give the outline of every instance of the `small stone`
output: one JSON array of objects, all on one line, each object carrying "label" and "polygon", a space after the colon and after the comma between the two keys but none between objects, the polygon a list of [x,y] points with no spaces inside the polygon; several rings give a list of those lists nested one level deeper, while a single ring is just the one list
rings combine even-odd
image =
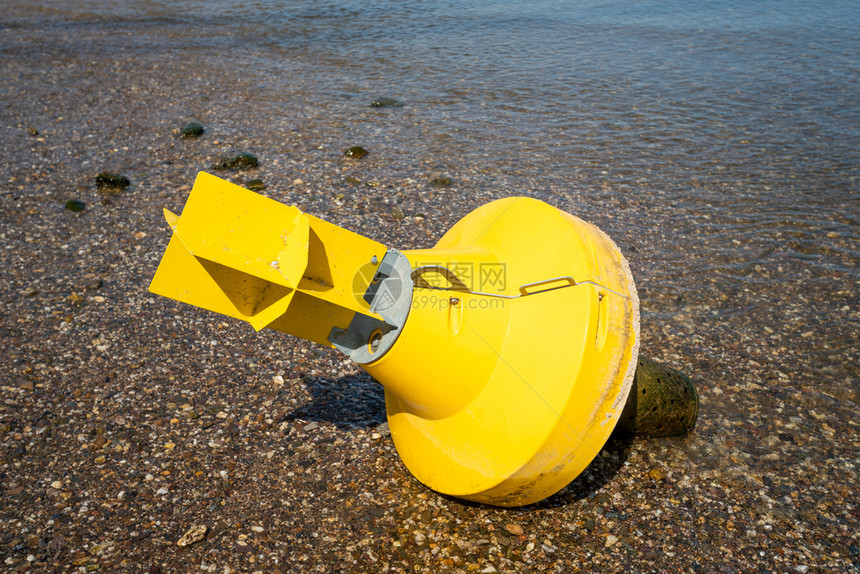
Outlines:
[{"label": "small stone", "polygon": [[617,543],[619,539],[615,536],[611,534],[608,534],[606,538],[605,543],[605,547],[611,547]]},{"label": "small stone", "polygon": [[233,164],[234,168],[239,169],[243,169],[255,167],[259,166],[259,161],[257,157],[252,154],[248,153],[241,153],[233,159]]},{"label": "small stone", "polygon": [[114,546],[114,541],[106,541],[92,547],[89,552],[94,556],[99,556],[106,552],[109,549]]},{"label": "small stone", "polygon": [[126,176],[119,174],[108,172],[101,172],[96,176],[95,180],[97,187],[104,189],[111,189],[115,190],[120,189],[124,189],[130,185],[130,181]]},{"label": "small stone", "polygon": [[508,523],[510,524],[506,524],[505,529],[511,534],[515,536],[519,536],[524,534],[524,530],[522,526],[512,523]]},{"label": "small stone", "polygon": [[103,455],[102,455],[95,458],[94,461],[97,464],[104,464],[106,461],[106,457]]},{"label": "small stone", "polygon": [[39,131],[35,128],[31,127],[28,127],[27,130],[29,134],[30,135],[34,137],[38,136],[39,135]]},{"label": "small stone", "polygon": [[190,122],[184,126],[180,131],[181,136],[185,138],[195,138],[200,136],[205,132],[204,128],[201,124],[194,122]]},{"label": "small stone", "polygon": [[62,488],[63,484],[61,481],[54,481],[51,483],[51,487],[58,490]]},{"label": "small stone", "polygon": [[240,170],[253,168],[258,166],[259,164],[257,157],[249,153],[241,153],[232,158],[222,158],[212,165],[212,169],[217,170]]},{"label": "small stone", "polygon": [[57,535],[48,543],[47,547],[49,551],[54,552],[59,552],[66,548],[66,543],[65,538],[61,535]]},{"label": "small stone", "polygon": [[665,476],[661,470],[654,468],[656,469],[653,469],[649,470],[648,475],[652,480],[657,481],[664,480]]},{"label": "small stone", "polygon": [[285,383],[283,376],[279,375],[275,375],[272,380],[275,385],[279,386],[283,386]]},{"label": "small stone", "polygon": [[435,187],[446,187],[450,186],[452,182],[452,177],[445,175],[439,175],[430,180],[430,184]]},{"label": "small stone", "polygon": [[260,191],[266,189],[265,183],[260,179],[253,179],[246,182],[246,188],[253,191]]},{"label": "small stone", "polygon": [[361,183],[360,179],[357,178],[353,176],[349,176],[346,178],[346,182],[353,185],[357,185]]},{"label": "small stone", "polygon": [[311,422],[303,426],[303,430],[308,431],[316,429],[320,426],[315,422]]},{"label": "small stone", "polygon": [[396,108],[403,107],[404,103],[400,101],[393,98],[383,96],[373,99],[370,104],[371,107],[391,107]]},{"label": "small stone", "polygon": [[349,157],[358,158],[366,156],[369,152],[360,146],[354,146],[347,149],[344,154]]},{"label": "small stone", "polygon": [[180,547],[185,547],[203,540],[206,536],[209,530],[207,526],[203,525],[194,525],[180,537],[176,544]]},{"label": "small stone", "polygon": [[223,407],[219,405],[215,404],[208,404],[204,406],[204,411],[209,414],[215,416],[219,413],[223,411]]},{"label": "small stone", "polygon": [[260,526],[252,526],[251,529],[253,532],[260,533],[264,532],[264,528]]},{"label": "small stone", "polygon": [[401,208],[393,208],[391,213],[393,218],[396,220],[400,220],[404,219],[405,216]]},{"label": "small stone", "polygon": [[78,212],[82,211],[86,208],[86,204],[82,201],[76,200],[70,200],[65,203],[65,209],[74,212]]},{"label": "small stone", "polygon": [[166,450],[171,450],[175,449],[176,445],[175,443],[171,442],[166,442],[164,446]]},{"label": "small stone", "polygon": [[131,532],[130,537],[133,541],[138,542],[146,539],[152,535],[154,531],[146,529],[139,532]]}]

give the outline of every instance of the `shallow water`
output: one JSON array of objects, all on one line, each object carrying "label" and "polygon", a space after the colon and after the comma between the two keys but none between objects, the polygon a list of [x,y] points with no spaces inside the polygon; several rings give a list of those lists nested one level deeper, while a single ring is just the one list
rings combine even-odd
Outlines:
[{"label": "shallow water", "polygon": [[[754,331],[762,321],[783,332],[785,308],[803,304],[801,321],[815,332],[815,349],[799,339],[789,346],[805,355],[804,368],[821,384],[831,393],[849,377],[856,393],[858,216],[857,182],[860,169],[860,42],[856,36],[860,13],[853,1],[828,2],[826,7],[802,1],[663,2],[466,2],[374,1],[355,3],[306,1],[210,2],[13,2],[4,18],[7,26],[37,20],[47,31],[46,43],[72,41],[78,33],[90,34],[91,46],[79,43],[74,49],[121,56],[141,50],[170,57],[195,47],[210,50],[213,57],[252,76],[247,101],[273,118],[274,129],[287,122],[312,133],[325,146],[356,138],[387,157],[382,171],[405,177],[427,170],[445,171],[492,195],[522,194],[538,196],[606,227],[628,253],[642,288],[644,312],[660,321],[682,313]],[[365,103],[380,94],[404,101],[404,108],[368,111]],[[788,282],[811,300],[806,304],[795,295],[783,306],[780,293]],[[823,367],[817,356],[825,351],[839,364]]]}]

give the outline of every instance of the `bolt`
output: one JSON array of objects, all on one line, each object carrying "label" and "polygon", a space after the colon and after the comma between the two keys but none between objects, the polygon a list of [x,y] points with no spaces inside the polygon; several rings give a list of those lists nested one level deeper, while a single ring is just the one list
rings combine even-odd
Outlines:
[{"label": "bolt", "polygon": [[375,353],[379,348],[381,344],[382,340],[382,334],[376,331],[371,337],[369,344],[371,352]]}]

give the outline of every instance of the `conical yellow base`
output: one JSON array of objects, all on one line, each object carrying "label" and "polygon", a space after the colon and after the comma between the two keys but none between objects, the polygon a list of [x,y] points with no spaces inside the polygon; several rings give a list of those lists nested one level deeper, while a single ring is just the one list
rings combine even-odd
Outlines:
[{"label": "conical yellow base", "polygon": [[[628,266],[615,245],[595,227],[539,201],[513,197],[485,205],[463,219],[430,250],[405,253],[415,269],[460,269],[460,276],[415,289],[411,312],[395,346],[380,360],[364,367],[386,387],[387,412],[393,440],[406,466],[422,482],[438,492],[490,504],[512,507],[536,502],[562,489],[590,463],[605,443],[623,409],[635,369],[639,336],[638,299]],[[473,271],[471,290],[466,291],[469,270]]]}]

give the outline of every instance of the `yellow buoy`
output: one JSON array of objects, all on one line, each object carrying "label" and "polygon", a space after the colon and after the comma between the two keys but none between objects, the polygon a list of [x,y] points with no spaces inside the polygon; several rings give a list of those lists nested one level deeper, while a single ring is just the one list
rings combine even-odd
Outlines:
[{"label": "yellow buoy", "polygon": [[614,243],[596,227],[537,200],[521,197],[498,200],[478,208],[452,227],[432,249],[399,252],[210,175],[201,172],[180,217],[165,212],[174,234],[150,287],[153,292],[250,322],[257,329],[268,327],[341,350],[385,386],[387,414],[394,443],[407,468],[424,484],[442,493],[494,505],[515,506],[539,501],[562,488],[581,472],[601,450],[623,410],[635,370],[639,339],[639,303],[629,267]]}]

